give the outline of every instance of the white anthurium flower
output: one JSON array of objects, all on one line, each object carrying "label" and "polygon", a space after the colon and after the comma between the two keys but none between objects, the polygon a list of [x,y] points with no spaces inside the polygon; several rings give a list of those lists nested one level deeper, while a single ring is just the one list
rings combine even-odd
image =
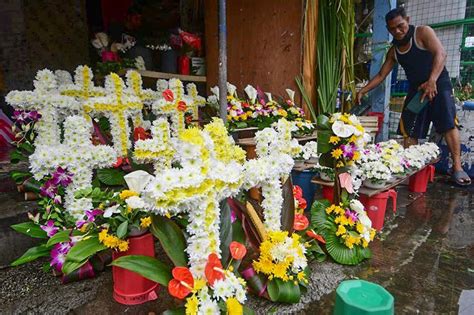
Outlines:
[{"label": "white anthurium flower", "polygon": [[145,208],[146,204],[144,200],[137,196],[132,196],[128,198],[125,201],[130,208],[135,209],[141,209]]},{"label": "white anthurium flower", "polygon": [[105,209],[103,216],[104,218],[108,218],[112,216],[113,214],[118,213],[120,212],[120,208],[119,210],[120,205],[118,204],[113,206],[112,206]]},{"label": "white anthurium flower", "polygon": [[257,95],[257,91],[253,86],[249,85],[248,84],[244,90],[246,93],[251,102],[254,103],[256,99]]},{"label": "white anthurium flower", "polygon": [[227,89],[228,95],[233,96],[235,96],[236,88],[237,90],[236,86],[228,82],[227,83]]},{"label": "white anthurium flower", "polygon": [[267,92],[265,92],[265,93],[267,97],[269,102],[272,102],[272,97],[271,93]]},{"label": "white anthurium flower", "polygon": [[294,91],[290,89],[286,89],[286,91],[291,101],[294,102],[295,91]]},{"label": "white anthurium flower", "polygon": [[217,86],[215,86],[210,89],[213,94],[217,96],[219,96],[219,87]]},{"label": "white anthurium flower", "polygon": [[130,190],[132,190],[139,193],[143,190],[154,177],[148,173],[142,170],[138,170],[133,172],[132,172],[124,176],[124,178]]},{"label": "white anthurium flower", "polygon": [[347,138],[351,136],[354,133],[355,129],[356,128],[350,125],[346,125],[344,122],[340,121],[335,121],[332,126],[332,130],[335,134],[337,136],[341,138]]},{"label": "white anthurium flower", "polygon": [[354,211],[360,214],[365,214],[364,206],[359,200],[355,199],[354,199],[350,201],[350,208]]}]

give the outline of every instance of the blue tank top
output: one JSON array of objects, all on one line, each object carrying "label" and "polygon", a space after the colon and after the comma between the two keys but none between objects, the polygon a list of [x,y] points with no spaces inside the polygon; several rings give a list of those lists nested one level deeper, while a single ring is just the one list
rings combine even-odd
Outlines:
[{"label": "blue tank top", "polygon": [[[420,85],[428,80],[431,73],[433,62],[433,57],[432,53],[425,49],[420,47],[417,43],[416,37],[417,33],[417,28],[416,26],[414,34],[410,41],[410,48],[404,52],[400,52],[396,46],[395,49],[395,57],[404,70],[410,86],[410,90],[416,90]],[[452,88],[448,72],[446,68],[444,67],[437,81],[437,86],[438,90],[443,89],[447,89],[451,90]]]}]

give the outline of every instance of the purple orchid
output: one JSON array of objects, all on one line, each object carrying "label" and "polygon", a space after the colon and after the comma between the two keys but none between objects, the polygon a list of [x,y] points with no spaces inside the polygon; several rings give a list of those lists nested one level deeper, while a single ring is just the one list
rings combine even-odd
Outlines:
[{"label": "purple orchid", "polygon": [[42,187],[40,189],[40,194],[45,197],[54,198],[56,195],[58,191],[58,188],[51,179],[47,181],[46,181]]},{"label": "purple orchid", "polygon": [[343,152],[343,156],[347,158],[352,159],[354,155],[355,150],[356,152],[356,147],[354,143],[352,143],[348,145],[341,145],[340,147]]},{"label": "purple orchid", "polygon": [[39,120],[42,116],[38,111],[32,111],[28,113],[28,118],[33,121],[35,122]]},{"label": "purple orchid", "polygon": [[15,110],[12,117],[16,122],[20,124],[24,124],[27,119],[28,119],[28,115],[25,111],[19,110]]},{"label": "purple orchid", "polygon": [[63,169],[62,167],[58,167],[52,176],[52,180],[55,185],[60,185],[64,187],[67,187],[72,181],[73,174],[67,171],[67,169]]},{"label": "purple orchid", "polygon": [[60,195],[56,195],[53,200],[54,203],[57,204],[61,204],[62,202],[62,197]]},{"label": "purple orchid", "polygon": [[345,216],[348,218],[352,219],[353,222],[357,222],[358,220],[358,215],[357,213],[352,211],[348,209],[347,209],[345,213]]},{"label": "purple orchid", "polygon": [[61,271],[64,263],[66,259],[66,256],[72,246],[69,242],[65,243],[60,243],[55,245],[51,251],[51,260],[50,264],[52,268],[53,266],[57,271]]},{"label": "purple orchid", "polygon": [[87,210],[86,213],[86,219],[84,220],[80,220],[76,222],[76,227],[80,229],[81,228],[85,225],[85,224],[94,222],[96,216],[103,214],[103,211],[98,209],[93,209],[95,210]]},{"label": "purple orchid", "polygon": [[59,228],[54,226],[54,221],[52,220],[48,220],[46,223],[46,225],[41,225],[40,228],[46,232],[48,237],[52,237],[53,236],[58,232]]}]

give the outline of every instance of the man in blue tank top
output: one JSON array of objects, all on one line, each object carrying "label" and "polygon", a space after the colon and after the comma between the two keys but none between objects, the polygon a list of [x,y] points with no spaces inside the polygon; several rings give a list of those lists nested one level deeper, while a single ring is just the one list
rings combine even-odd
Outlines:
[{"label": "man in blue tank top", "polygon": [[[444,48],[432,28],[428,26],[414,26],[409,24],[409,18],[403,8],[397,8],[387,13],[386,18],[387,28],[394,38],[383,65],[378,74],[364,87],[358,92],[356,101],[360,103],[361,98],[368,92],[380,84],[392,70],[396,63],[400,64],[405,71],[409,84],[409,91],[406,98],[399,126],[399,134],[403,135],[405,140],[405,146],[416,144],[419,139],[426,138],[431,121],[437,133],[444,135],[453,161],[452,177],[459,185],[468,185],[472,182],[462,168],[460,158],[460,146],[459,131],[457,127],[456,110],[449,75],[445,67],[446,58],[447,56]],[[430,102],[417,113],[407,108],[407,104],[415,97],[420,97],[420,105],[427,98]]]}]

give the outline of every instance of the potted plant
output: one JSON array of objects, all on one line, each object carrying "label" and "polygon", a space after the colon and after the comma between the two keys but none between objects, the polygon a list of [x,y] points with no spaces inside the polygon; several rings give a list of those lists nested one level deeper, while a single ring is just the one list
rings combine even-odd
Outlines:
[{"label": "potted plant", "polygon": [[392,173],[388,167],[381,161],[371,161],[363,164],[362,167],[363,175],[365,179],[364,181],[364,185],[369,188],[375,189],[379,189],[384,187],[391,178]]}]

